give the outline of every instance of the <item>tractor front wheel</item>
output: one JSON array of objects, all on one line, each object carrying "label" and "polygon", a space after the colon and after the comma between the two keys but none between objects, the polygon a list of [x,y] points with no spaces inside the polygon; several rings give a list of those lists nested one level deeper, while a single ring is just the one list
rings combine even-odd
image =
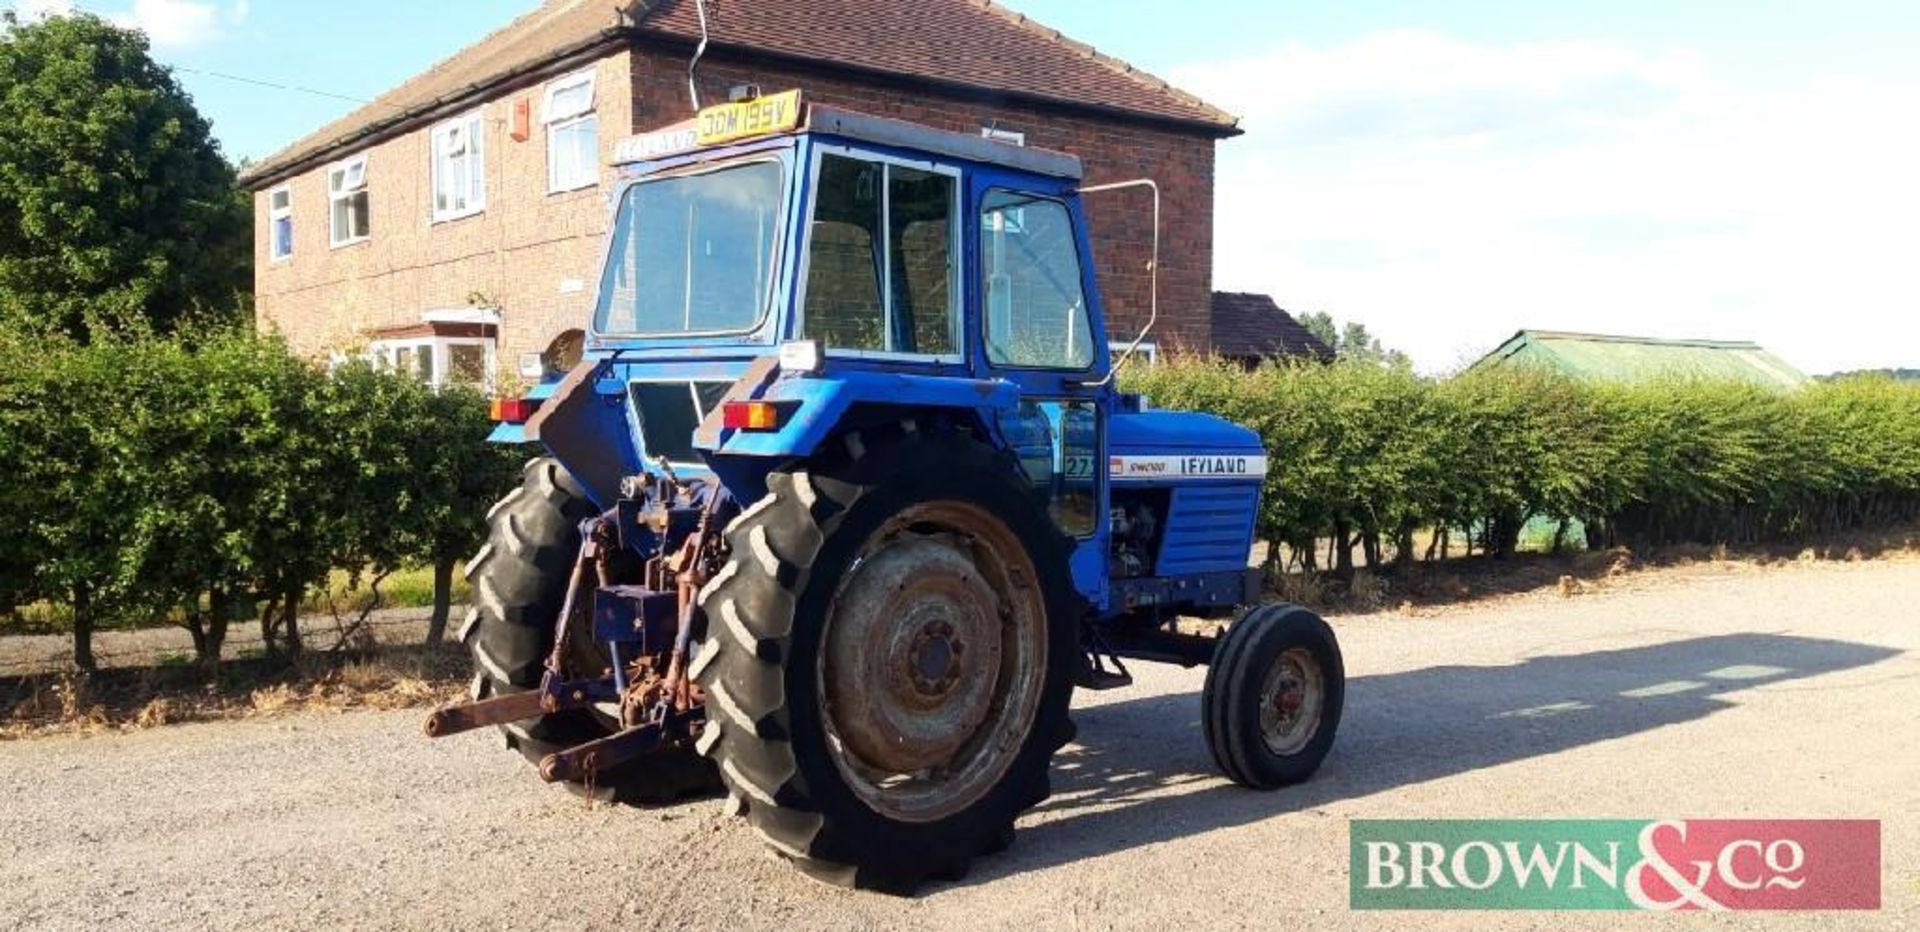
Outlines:
[{"label": "tractor front wheel", "polygon": [[1203,690],[1203,732],[1219,766],[1236,784],[1267,791],[1303,782],[1315,774],[1332,746],[1344,707],[1344,664],[1334,633],[1322,618],[1297,605],[1276,604],[1259,607],[1234,623],[1220,641]]},{"label": "tractor front wheel", "polygon": [[1046,798],[1051,755],[1072,735],[1068,713],[1080,602],[1069,580],[1066,541],[1016,474],[1017,464],[957,431],[917,431],[909,428],[888,439],[850,435],[843,453],[769,477],[770,492],[727,529],[731,558],[701,596],[708,634],[693,668],[707,696],[708,727],[699,748],[717,762],[734,800],[768,843],[819,880],[892,891],[962,874],[974,856],[1006,846],[1018,814]]}]

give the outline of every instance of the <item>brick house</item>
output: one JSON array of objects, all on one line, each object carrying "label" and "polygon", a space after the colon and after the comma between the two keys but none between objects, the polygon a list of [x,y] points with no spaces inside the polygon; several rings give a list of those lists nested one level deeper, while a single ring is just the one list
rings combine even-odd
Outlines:
[{"label": "brick house", "polygon": [[[613,3],[597,0],[551,0],[466,50],[250,168],[242,180],[256,195],[257,304],[261,327],[280,330],[302,354],[368,351],[440,379],[485,380],[507,362],[585,324],[607,219],[612,155],[619,140],[690,116],[686,69],[701,32],[694,0]],[[703,100],[720,101],[737,85],[803,89],[811,100],[962,132],[979,133],[1082,156],[1090,184],[1152,176],[1163,188],[1160,346],[1208,349],[1216,314],[1211,290],[1215,145],[1239,133],[1233,116],[988,0],[809,0],[708,0],[711,41],[698,73]],[[1115,338],[1135,332],[1147,315],[1151,212],[1126,194],[1089,201],[1093,241]]]}]

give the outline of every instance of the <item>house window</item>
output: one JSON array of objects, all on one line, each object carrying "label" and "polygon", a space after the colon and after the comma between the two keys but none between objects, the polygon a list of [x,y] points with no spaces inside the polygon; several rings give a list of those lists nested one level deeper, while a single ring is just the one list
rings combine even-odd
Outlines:
[{"label": "house window", "polygon": [[292,192],[290,187],[281,187],[269,193],[270,239],[270,254],[272,259],[279,260],[291,257],[293,250],[293,225]]},{"label": "house window", "polygon": [[440,125],[432,131],[432,177],[434,196],[433,217],[436,222],[452,220],[477,214],[485,210],[486,194],[484,159],[484,136],[482,114],[475,112]]},{"label": "house window", "polygon": [[806,335],[832,350],[954,357],[959,355],[960,294],[957,179],[951,174],[899,164],[828,154],[819,161],[804,305]]},{"label": "house window", "polygon": [[1065,203],[997,189],[987,193],[982,210],[982,272],[986,294],[986,337],[989,360],[998,365],[1026,368],[1082,370],[1092,366],[1094,351],[1075,228]]},{"label": "house window", "polygon": [[362,155],[334,165],[328,172],[331,244],[337,247],[359,242],[370,237],[370,198],[367,181],[367,157]]},{"label": "house window", "polygon": [[484,392],[493,391],[496,347],[495,339],[480,337],[419,337],[375,341],[369,346],[368,359],[381,369],[413,375],[436,390],[456,385],[472,387]]},{"label": "house window", "polygon": [[543,113],[548,132],[549,193],[577,190],[597,184],[599,179],[599,148],[598,115],[594,109],[595,77],[591,71],[558,80],[548,85]]},{"label": "house window", "polygon": [[1005,130],[994,126],[982,127],[981,133],[982,137],[994,141],[1024,147],[1026,143],[1026,137],[1024,132]]}]

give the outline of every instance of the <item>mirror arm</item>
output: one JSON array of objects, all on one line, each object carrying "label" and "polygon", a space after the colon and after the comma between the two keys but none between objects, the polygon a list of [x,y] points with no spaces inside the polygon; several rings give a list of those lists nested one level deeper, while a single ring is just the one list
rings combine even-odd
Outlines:
[{"label": "mirror arm", "polygon": [[1151,256],[1148,268],[1150,275],[1150,311],[1149,320],[1105,377],[1097,381],[1081,382],[1081,387],[1102,388],[1112,384],[1125,366],[1133,357],[1155,328],[1158,317],[1158,281],[1161,229],[1161,191],[1153,179],[1138,179],[1130,181],[1082,187],[1073,192],[1082,195],[1138,188],[1150,189],[1153,199],[1153,228]]}]

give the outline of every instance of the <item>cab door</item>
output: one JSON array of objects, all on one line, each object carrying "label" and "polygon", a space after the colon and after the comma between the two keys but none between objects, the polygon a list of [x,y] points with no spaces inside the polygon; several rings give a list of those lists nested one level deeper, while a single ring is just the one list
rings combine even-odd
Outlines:
[{"label": "cab door", "polygon": [[1099,609],[1107,605],[1109,515],[1106,437],[1114,390],[1102,380],[1110,361],[1091,268],[1082,218],[1075,201],[1063,190],[1045,191],[990,177],[974,179],[970,200],[977,219],[974,263],[977,301],[975,365],[984,377],[1018,384],[1021,398],[1017,411],[1002,417],[1001,434],[1016,452],[1038,500],[1062,532],[1077,542],[1071,565],[1077,589]]}]

